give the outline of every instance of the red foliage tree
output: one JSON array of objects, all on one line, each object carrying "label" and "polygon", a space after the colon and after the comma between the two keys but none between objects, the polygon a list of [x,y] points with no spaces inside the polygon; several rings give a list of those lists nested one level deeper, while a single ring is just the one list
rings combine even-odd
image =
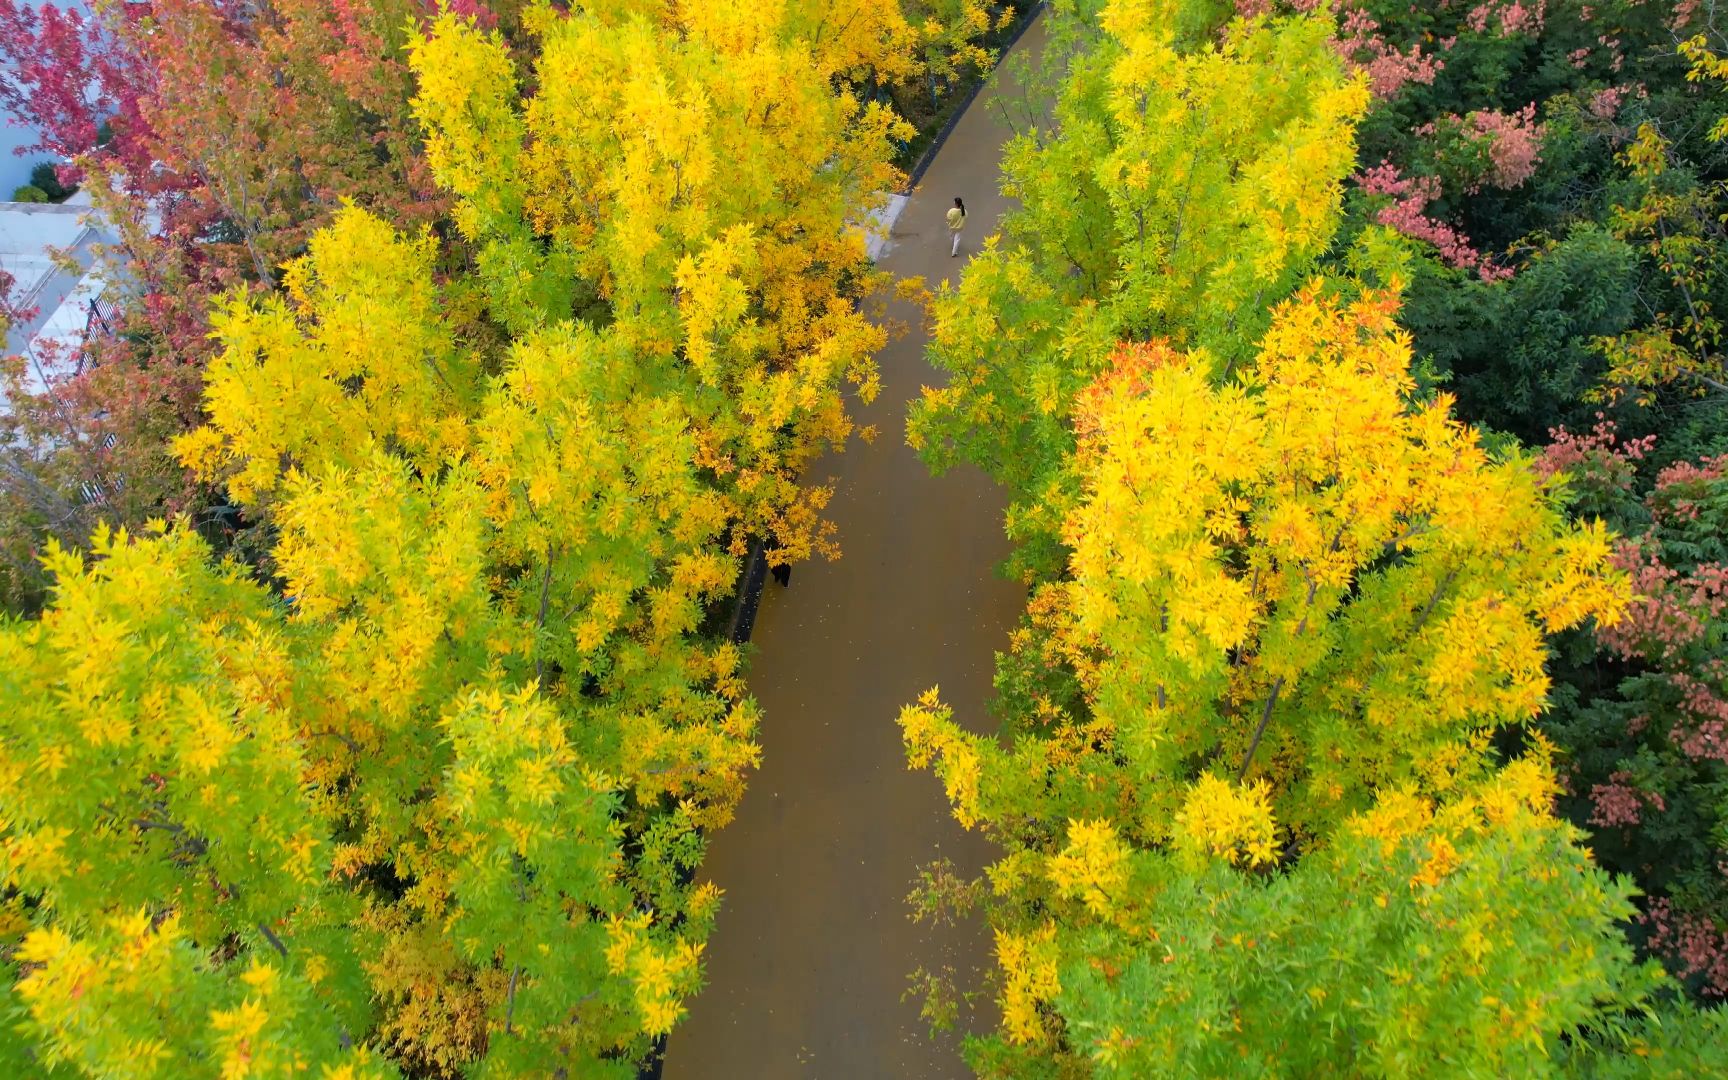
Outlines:
[{"label": "red foliage tree", "polygon": [[[207,312],[213,296],[231,289],[273,288],[276,271],[347,198],[406,229],[434,221],[446,208],[422,157],[420,134],[408,108],[413,83],[402,49],[413,24],[436,10],[437,0],[161,0],[99,3],[95,14],[0,0],[0,57],[13,75],[0,83],[0,109],[39,134],[27,151],[54,154],[67,174],[81,177],[118,242],[110,254],[127,286],[113,335],[87,344],[84,372],[33,399],[21,380],[13,383],[5,425],[17,445],[34,447],[0,475],[0,510],[24,530],[0,554],[15,582],[0,592],[26,596],[35,575],[31,552],[45,534],[73,543],[86,534],[92,514],[126,524],[166,511],[193,510],[216,494],[196,488],[166,452],[167,438],[198,420],[200,374],[209,350]],[[490,22],[491,13],[475,4],[474,18]]]},{"label": "red foliage tree", "polygon": [[[34,131],[37,141],[18,148],[18,154],[47,153],[59,158],[62,167],[75,168],[74,162],[98,151],[105,123],[111,138],[99,149],[122,158],[130,170],[144,173],[149,165],[147,132],[139,114],[139,100],[148,83],[139,57],[114,31],[111,22],[47,4],[35,7],[12,0],[0,0],[0,55],[9,65],[9,77],[0,81],[0,109],[9,114],[9,123]],[[111,9],[110,17],[119,23],[132,20],[141,6],[122,2]]]}]

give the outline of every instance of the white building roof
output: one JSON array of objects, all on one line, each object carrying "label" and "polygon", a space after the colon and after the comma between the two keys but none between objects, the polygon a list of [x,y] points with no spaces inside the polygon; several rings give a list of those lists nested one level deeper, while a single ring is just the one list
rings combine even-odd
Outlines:
[{"label": "white building roof", "polygon": [[23,351],[30,361],[28,383],[32,392],[39,393],[45,390],[49,381],[55,381],[78,372],[80,353],[90,324],[92,305],[100,300],[108,285],[98,267],[85,274],[51,313],[46,317]]},{"label": "white building roof", "polygon": [[[34,317],[7,328],[5,352],[27,357],[28,385],[35,391],[76,372],[92,301],[100,297],[108,285],[97,267],[96,245],[109,237],[97,226],[87,198],[76,198],[64,204],[28,204],[0,202],[0,268],[15,278],[9,301],[16,307],[35,310]],[[55,253],[70,259],[75,267],[70,270]]]},{"label": "white building roof", "polygon": [[88,206],[0,202],[0,268],[15,278],[13,302],[21,306],[30,307],[61,271],[50,255],[49,249],[73,249],[86,239],[92,230],[86,219],[90,212]]}]

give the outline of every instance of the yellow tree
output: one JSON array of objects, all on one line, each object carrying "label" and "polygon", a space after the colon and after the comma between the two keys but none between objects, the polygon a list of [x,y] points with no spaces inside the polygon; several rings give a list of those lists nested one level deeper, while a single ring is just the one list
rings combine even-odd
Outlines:
[{"label": "yellow tree", "polygon": [[[841,391],[850,384],[867,400],[876,389],[873,354],[885,338],[858,305],[877,284],[855,229],[879,193],[893,187],[887,140],[905,127],[885,108],[833,89],[835,79],[885,52],[880,34],[811,46],[830,21],[851,28],[854,14],[813,5],[720,3],[667,6],[615,4],[564,16],[538,6],[529,23],[538,37],[531,98],[518,99],[519,74],[503,42],[447,15],[411,53],[422,84],[414,106],[429,131],[429,155],[437,176],[457,196],[456,223],[479,248],[477,266],[490,310],[517,333],[577,315],[594,322],[645,369],[643,379],[683,400],[702,460],[727,498],[728,545],[741,553],[746,534],[773,535],[790,560],[832,548],[829,529],[819,517],[828,489],[798,484],[799,473],[823,450],[841,446],[852,430]],[[866,17],[883,5],[856,4]]]},{"label": "yellow tree", "polygon": [[1022,204],[1008,219],[1001,242],[970,262],[962,283],[936,300],[931,361],[950,376],[945,386],[927,388],[908,421],[909,439],[936,469],[964,459],[991,471],[1015,496],[1009,527],[1027,544],[1018,558],[1030,566],[1052,567],[1058,520],[1045,511],[1055,489],[1071,491],[1061,463],[1074,451],[1068,403],[1101,368],[1116,339],[1162,335],[1177,344],[1203,344],[1231,363],[1251,355],[1271,304],[1290,294],[1326,249],[1339,219],[1343,181],[1355,164],[1354,124],[1369,102],[1365,84],[1350,77],[1330,44],[1324,15],[1233,22],[1213,34],[1209,4],[1171,0],[1108,3],[1071,0],[1055,5],[1053,34],[1080,42],[1053,97],[1052,127],[1038,126],[1009,142],[1002,186]]},{"label": "yellow tree", "polygon": [[183,530],[143,540],[101,531],[92,542],[93,563],[52,548],[48,559],[58,589],[54,606],[37,623],[0,627],[0,778],[0,814],[6,829],[7,942],[23,1024],[8,1030],[4,1055],[19,1076],[61,1065],[92,1075],[172,1076],[197,1061],[210,1071],[323,1067],[353,1075],[382,1075],[374,1054],[348,1048],[367,1030],[367,995],[358,954],[344,942],[343,923],[357,914],[357,901],[332,880],[332,809],[315,784],[317,741],[306,737],[294,682],[299,630],[282,625],[271,597],[233,566],[211,567],[204,546]]},{"label": "yellow tree", "polygon": [[[352,795],[340,870],[352,876],[382,864],[396,880],[422,882],[397,904],[367,913],[383,944],[373,973],[395,1009],[382,1028],[407,1059],[455,1066],[490,1040],[488,1061],[546,1061],[549,1044],[568,1054],[606,1054],[668,1028],[696,977],[697,908],[713,897],[687,880],[700,856],[699,829],[726,823],[754,758],[755,707],[743,694],[736,647],[697,634],[706,607],[730,591],[737,564],[720,543],[727,502],[704,475],[687,405],[674,381],[658,385],[620,337],[566,322],[532,328],[516,338],[481,394],[476,355],[459,347],[433,279],[431,242],[398,237],[362,211],[348,209],[287,272],[293,303],[235,304],[217,323],[225,348],[210,370],[210,426],[184,440],[183,453],[202,469],[228,473],[234,497],[268,510],[281,534],[272,558],[299,623],[323,626],[318,703],[335,775]],[[478,724],[524,724],[522,758],[496,761],[487,791],[535,812],[519,819],[464,810],[473,795],[418,810],[424,792],[465,767],[424,747],[438,742],[456,704]],[[683,955],[682,975],[635,1000],[598,994],[577,1014],[557,1014],[555,1004],[585,970],[600,988],[629,970],[607,971],[606,918],[631,919],[629,956]],[[589,959],[550,969],[530,951],[575,929],[588,924]],[[585,829],[598,846],[572,867],[587,874],[559,884],[543,860],[569,858]],[[471,919],[496,923],[486,936],[445,941],[435,927]],[[480,854],[497,863],[472,903],[461,889]],[[502,746],[477,737],[451,745],[492,759]],[[557,709],[509,688],[526,685],[554,690]],[[484,843],[452,820],[464,814],[493,839]],[[638,902],[661,913],[647,923],[630,914]],[[627,860],[616,845],[627,835],[640,851]]]},{"label": "yellow tree", "polygon": [[1608,882],[1551,810],[1555,786],[1544,743],[1507,768],[1490,741],[1533,720],[1546,698],[1545,636],[1591,618],[1614,621],[1627,599],[1600,526],[1573,526],[1521,458],[1492,460],[1441,400],[1410,407],[1409,348],[1385,299],[1331,300],[1313,286],[1279,309],[1251,369],[1221,382],[1215,357],[1158,344],[1125,346],[1076,405],[1082,502],[1068,513],[1069,577],[1040,586],[998,682],[1015,701],[1011,744],[966,732],[932,696],[901,715],[911,762],[940,774],[961,824],[984,829],[1006,852],[989,872],[1004,1018],[1001,1035],[975,1044],[973,1062],[988,1075],[1021,1075],[1061,1059],[1125,1077],[1155,1070],[1214,1072],[1235,1061],[1267,1073],[1547,1072],[1567,1040],[1646,1008],[1659,973],[1636,965],[1615,921],[1629,917],[1628,886]]},{"label": "yellow tree", "polygon": [[[1082,502],[1067,515],[1068,575],[1040,586],[1031,601],[1035,632],[1022,635],[1023,663],[1062,666],[1074,674],[1077,696],[1034,692],[1032,726],[1048,737],[1019,746],[1025,781],[1072,793],[1079,809],[1125,816],[1147,842],[1167,836],[1187,778],[1199,769],[1270,784],[1279,819],[1298,836],[1329,831],[1342,815],[1363,810],[1372,791],[1409,783],[1440,794],[1482,768],[1481,737],[1534,716],[1546,693],[1544,636],[1594,616],[1616,618],[1625,590],[1604,568],[1610,544],[1601,527],[1571,526],[1522,459],[1492,460],[1471,432],[1450,418],[1448,399],[1410,408],[1409,349],[1385,297],[1336,302],[1311,287],[1281,309],[1249,375],[1219,384],[1215,358],[1159,344],[1124,346],[1077,405]],[[1108,785],[1090,769],[1105,761]]]},{"label": "yellow tree", "polygon": [[[908,39],[893,5],[812,6],[600,5],[566,14],[533,2],[511,17],[529,35],[520,54],[447,13],[410,50],[432,165],[466,241],[455,264],[428,232],[404,237],[361,209],[342,208],[285,270],[281,296],[229,298],[211,317],[219,354],[207,372],[207,425],[178,442],[181,457],[274,531],[262,589],[176,528],[145,539],[99,537],[96,562],[55,561],[59,598],[41,623],[0,628],[3,812],[16,991],[30,1021],[3,1043],[12,1060],[108,1074],[140,1045],[143,1075],[204,1075],[292,1056],[293,1068],[505,1075],[628,1075],[695,989],[718,892],[695,879],[706,830],[726,823],[758,752],[738,647],[712,633],[747,535],[775,535],[790,558],[830,546],[820,515],[826,492],[798,481],[807,463],[851,434],[843,392],[873,392],[872,354],[884,335],[858,307],[876,281],[853,229],[891,179],[888,136],[899,122],[844,88],[857,71],[893,69]],[[80,770],[55,799],[34,773],[48,743]],[[121,679],[79,653],[85,647],[127,659]],[[831,36],[857,13],[883,32]],[[80,1002],[101,976],[106,1020]],[[87,836],[105,864],[94,871],[71,844]]]},{"label": "yellow tree", "polygon": [[1419,399],[1394,298],[1351,280],[1303,285],[1329,244],[1365,91],[1342,75],[1316,17],[1216,23],[1217,4],[1117,0],[1067,63],[1052,130],[1015,144],[1004,181],[1025,206],[1000,247],[973,261],[959,290],[938,300],[932,358],[953,376],[914,410],[910,437],[936,466],[964,458],[989,467],[1017,496],[1008,518],[1032,600],[997,669],[1001,737],[957,725],[934,691],[900,716],[911,764],[938,773],[962,826],[983,830],[1003,851],[979,883],[934,873],[916,896],[925,912],[982,902],[995,933],[1000,1030],[969,1042],[969,1060],[982,1075],[1530,1075],[1635,1071],[1647,1054],[1671,1072],[1710,1067],[1716,1019],[1653,1009],[1660,973],[1637,965],[1616,923],[1629,917],[1628,886],[1607,880],[1552,810],[1555,783],[1548,748],[1525,727],[1545,704],[1547,635],[1590,619],[1615,620],[1626,599],[1600,527],[1567,525],[1558,494],[1516,456],[1495,457],[1451,417],[1448,398]]}]

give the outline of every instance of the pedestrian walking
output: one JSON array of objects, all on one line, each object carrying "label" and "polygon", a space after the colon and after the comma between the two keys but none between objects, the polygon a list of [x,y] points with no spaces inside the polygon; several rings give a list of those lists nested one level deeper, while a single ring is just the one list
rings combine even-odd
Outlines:
[{"label": "pedestrian walking", "polygon": [[946,216],[947,226],[952,236],[951,257],[957,256],[962,232],[966,218],[966,212],[962,198],[955,196],[954,201],[954,206],[948,210]]}]

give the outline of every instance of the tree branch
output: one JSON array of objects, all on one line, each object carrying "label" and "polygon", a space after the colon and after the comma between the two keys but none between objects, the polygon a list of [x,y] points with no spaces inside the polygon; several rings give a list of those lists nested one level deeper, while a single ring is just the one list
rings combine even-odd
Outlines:
[{"label": "tree branch", "polygon": [[1236,779],[1239,784],[1244,780],[1273,712],[1286,677],[1280,676],[1275,681],[1265,705],[1261,717],[1237,774]]},{"label": "tree branch", "polygon": [[1412,628],[1410,637],[1414,638],[1423,628],[1442,597],[1447,587],[1455,577],[1457,573],[1457,567],[1452,567],[1441,579]]},{"label": "tree branch", "polygon": [[535,662],[536,682],[543,680],[544,656],[538,641],[539,636],[545,625],[548,609],[553,561],[555,557],[555,550],[549,542],[547,549],[547,560],[542,582],[539,606],[535,629],[536,639],[536,658]]},{"label": "tree branch", "polygon": [[512,970],[507,995],[507,1007],[505,1031],[507,1035],[513,1033],[513,1021],[514,1001],[521,969],[520,965],[515,965]]},{"label": "tree branch", "polygon": [[288,951],[285,945],[277,936],[263,921],[259,921],[255,925],[269,943],[285,960],[288,956]]},{"label": "tree branch", "polygon": [[309,737],[315,738],[320,737],[330,737],[336,739],[346,746],[351,752],[360,753],[360,747],[354,739],[335,730],[322,730],[309,733]]}]

